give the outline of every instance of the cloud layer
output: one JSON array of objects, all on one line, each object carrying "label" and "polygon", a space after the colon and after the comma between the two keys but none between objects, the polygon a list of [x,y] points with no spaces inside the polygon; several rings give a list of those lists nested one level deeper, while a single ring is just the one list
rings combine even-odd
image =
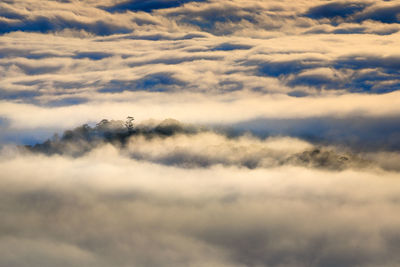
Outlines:
[{"label": "cloud layer", "polygon": [[[40,91],[39,98],[54,97],[54,92],[49,92],[46,88],[69,89],[68,83],[83,93],[94,90],[98,93],[145,90],[186,90],[224,92],[239,90],[261,91],[297,94],[315,94],[323,90],[375,93],[383,93],[396,90],[398,81],[399,55],[393,44],[398,42],[397,6],[391,3],[337,2],[326,4],[318,1],[300,2],[295,5],[286,5],[280,1],[255,1],[247,4],[235,1],[137,1],[117,2],[99,1],[95,4],[89,1],[51,2],[44,4],[34,4],[29,1],[17,1],[3,4],[0,10],[3,37],[1,57],[6,59],[1,65],[7,78],[15,77],[19,80],[10,79],[2,85],[3,91],[15,91],[16,87],[30,91]],[[40,42],[43,35],[51,37],[51,42]],[[205,67],[211,72],[202,74]],[[108,76],[101,75],[107,69]],[[69,90],[74,94],[80,94],[75,90]],[[386,51],[382,55],[375,51]],[[115,35],[110,38],[103,35]]]},{"label": "cloud layer", "polygon": [[[400,6],[397,1],[314,1],[168,0],[4,0],[0,5],[0,266],[97,266],[281,266],[399,266],[400,226],[399,216],[400,108]],[[128,116],[135,116],[134,128],[127,128],[120,120]]]},{"label": "cloud layer", "polygon": [[[396,46],[399,41],[398,5],[393,1],[341,1],[337,2],[311,1],[284,2],[280,1],[254,1],[247,3],[232,0],[220,1],[101,1],[6,1],[0,4],[1,43],[0,54],[0,96],[3,107],[0,116],[10,124],[2,125],[3,142],[15,141],[17,128],[46,128],[59,131],[78,124],[108,118],[120,118],[130,114],[142,119],[172,117],[186,122],[233,123],[262,118],[324,117],[353,116],[372,117],[380,116],[387,122],[389,117],[398,116],[398,92],[400,55]],[[59,117],[62,121],[42,120],[39,124],[35,117]],[[187,110],[180,102],[192,105],[188,113],[180,111]],[[77,110],[85,110],[84,116],[75,116]],[[23,114],[25,109],[31,110],[30,114]],[[237,103],[226,108],[227,103]],[[20,117],[30,117],[28,122]],[[240,108],[250,103],[251,107]],[[26,140],[23,136],[18,142]],[[387,95],[380,98],[376,95]]]},{"label": "cloud layer", "polygon": [[0,163],[1,173],[2,219],[0,223],[1,235],[1,264],[9,266],[124,266],[128,265],[143,266],[210,266],[321,266],[334,265],[392,266],[398,263],[398,236],[399,222],[397,214],[398,206],[398,173],[383,172],[378,170],[331,172],[295,167],[256,169],[216,166],[205,169],[184,169],[139,161],[123,156],[112,146],[105,146],[77,159],[56,156],[18,155],[3,154]]}]

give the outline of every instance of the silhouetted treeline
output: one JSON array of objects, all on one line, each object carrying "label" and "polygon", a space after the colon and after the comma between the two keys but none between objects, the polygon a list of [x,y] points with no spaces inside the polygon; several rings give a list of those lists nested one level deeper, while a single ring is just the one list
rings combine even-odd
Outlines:
[{"label": "silhouetted treeline", "polygon": [[155,125],[145,125],[133,126],[133,117],[128,117],[126,121],[116,120],[111,120],[103,119],[94,127],[84,124],[72,130],[65,130],[61,137],[57,134],[54,134],[52,138],[48,139],[44,142],[33,145],[26,145],[25,148],[32,152],[50,154],[69,154],[74,156],[78,156],[90,150],[101,143],[111,143],[118,146],[125,146],[128,140],[131,136],[140,135],[150,138],[163,136],[167,137],[179,133],[184,133],[189,134],[198,132],[200,130],[195,127],[185,125],[173,119],[167,119]]},{"label": "silhouetted treeline", "polygon": [[[197,149],[186,143],[182,144],[176,143],[171,147],[163,147],[163,139],[178,134],[195,136],[201,132],[213,133],[229,140],[238,140],[242,137],[233,135],[228,131],[220,131],[183,124],[173,119],[168,119],[158,123],[152,123],[133,125],[134,117],[128,117],[126,121],[103,119],[93,127],[85,124],[74,129],[65,131],[60,137],[56,134],[45,142],[25,147],[30,152],[50,155],[57,154],[79,157],[99,146],[108,143],[123,150],[132,158],[167,165],[174,165],[182,167],[207,167],[218,164],[227,165],[234,165],[248,168],[271,167],[285,165],[292,165],[333,170],[340,170],[348,168],[358,168],[371,164],[355,154],[343,152],[330,148],[321,146],[314,146],[301,152],[279,152],[252,144],[235,145],[235,143],[217,143],[222,151],[215,150],[216,143],[209,144],[206,137],[204,141],[204,149]],[[153,145],[152,141],[156,142],[159,153],[152,154],[130,148],[127,144],[129,139],[134,136],[146,138],[133,140],[132,142],[140,142],[145,145]],[[232,152],[227,156],[226,151]],[[170,150],[165,153],[165,149]]]}]

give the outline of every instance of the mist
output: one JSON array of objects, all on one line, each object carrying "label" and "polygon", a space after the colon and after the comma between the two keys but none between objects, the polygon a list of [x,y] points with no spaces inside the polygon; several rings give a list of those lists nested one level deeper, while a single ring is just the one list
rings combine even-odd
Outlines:
[{"label": "mist", "polygon": [[303,167],[289,166],[249,169],[244,167],[217,165],[206,168],[185,168],[143,161],[124,156],[114,146],[107,144],[77,159],[58,155],[24,154],[2,155],[0,165],[1,171],[2,220],[1,263],[8,266],[74,266],[83,264],[87,266],[175,266],[179,265],[202,266],[352,266],[356,265],[375,266],[390,266],[398,263],[398,216],[399,174],[378,169],[333,171]]}]

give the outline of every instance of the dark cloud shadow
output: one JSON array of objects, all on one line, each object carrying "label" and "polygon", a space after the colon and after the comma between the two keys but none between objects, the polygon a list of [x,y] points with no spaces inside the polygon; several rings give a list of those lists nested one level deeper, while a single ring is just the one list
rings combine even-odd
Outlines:
[{"label": "dark cloud shadow", "polygon": [[[115,38],[107,39],[107,41],[114,40],[114,41],[121,40],[138,40],[155,41],[166,40],[171,41],[188,40],[198,38],[203,38],[208,37],[204,34],[198,33],[192,33],[176,36],[170,34],[162,33],[156,33],[152,34],[145,34],[135,35],[119,36]],[[101,42],[104,40],[99,40],[97,41]]]},{"label": "dark cloud shadow", "polygon": [[0,21],[0,34],[3,34],[17,31],[32,32],[39,32],[43,33],[59,31],[66,29],[83,30],[87,32],[92,33],[98,35],[106,35],[128,33],[132,31],[130,28],[117,25],[107,22],[99,20],[91,23],[86,23],[74,20],[64,18],[59,16],[51,17],[39,16],[34,17],[16,21]]},{"label": "dark cloud shadow", "polygon": [[258,75],[265,76],[269,76],[276,77],[283,76],[291,74],[296,74],[302,71],[309,69],[313,69],[313,68],[325,66],[327,62],[311,58],[307,59],[297,60],[282,61],[278,61],[256,62],[247,62],[243,65],[256,65],[258,70]]},{"label": "dark cloud shadow", "polygon": [[29,102],[34,102],[34,98],[42,95],[42,93],[37,91],[38,90],[1,90],[0,88],[0,99],[7,100],[21,100],[25,102],[25,103]]},{"label": "dark cloud shadow", "polygon": [[385,7],[380,6],[372,7],[364,12],[360,14],[359,14],[355,17],[355,21],[360,22],[366,20],[371,20],[378,21],[384,23],[400,23],[400,5],[394,5],[392,6],[383,6]]},{"label": "dark cloud shadow", "polygon": [[330,22],[335,25],[339,24],[342,22],[355,22],[360,23],[369,20],[378,21],[382,23],[386,23],[390,24],[395,23],[400,23],[400,17],[399,19],[400,9],[400,5],[383,6],[377,5],[373,5],[372,3],[354,2],[334,2],[330,3],[312,7],[303,15],[313,19],[330,19]]},{"label": "dark cloud shadow", "polygon": [[[262,76],[278,77],[284,83],[292,87],[297,91],[296,86],[309,86],[317,89],[344,90],[349,92],[382,94],[398,90],[400,89],[398,82],[400,78],[400,58],[396,56],[363,55],[355,55],[343,56],[331,61],[325,61],[311,58],[307,59],[282,61],[251,61],[241,63],[246,66],[256,66],[256,70],[255,75]],[[320,68],[325,68],[325,71],[319,71]],[[324,73],[329,70],[330,74]]]},{"label": "dark cloud shadow", "polygon": [[336,68],[361,69],[374,68],[380,68],[384,69],[389,73],[400,73],[400,56],[386,56],[368,55],[358,54],[356,55],[347,56],[339,58],[334,62],[333,66]]},{"label": "dark cloud shadow", "polygon": [[121,12],[132,11],[136,12],[141,11],[146,12],[150,12],[154,10],[161,9],[169,8],[178,7],[186,3],[193,2],[204,2],[207,0],[181,0],[177,1],[163,0],[129,0],[124,2],[116,4],[116,5],[108,7],[102,7],[109,12]]},{"label": "dark cloud shadow", "polygon": [[81,97],[66,97],[64,98],[55,100],[51,100],[45,103],[45,106],[51,107],[55,107],[68,106],[77,105],[85,103],[89,101],[89,99]]},{"label": "dark cloud shadow", "polygon": [[343,88],[340,82],[340,80],[335,80],[323,74],[310,74],[308,75],[299,75],[288,81],[287,84],[288,85],[292,87],[302,85],[308,86],[320,89],[324,88],[325,89],[336,89]]},{"label": "dark cloud shadow", "polygon": [[83,88],[87,87],[94,86],[98,85],[100,83],[97,81],[89,81],[83,80],[85,81],[53,81],[52,85],[53,85],[54,88],[64,89],[66,90],[70,89]]},{"label": "dark cloud shadow", "polygon": [[160,72],[147,75],[139,79],[133,80],[112,80],[105,85],[97,91],[104,93],[119,93],[125,91],[140,91],[161,92],[174,90],[178,87],[184,86],[187,83],[173,77],[173,73],[164,72]]},{"label": "dark cloud shadow", "polygon": [[252,48],[252,46],[248,45],[240,44],[228,43],[225,43],[218,45],[211,49],[213,51],[224,51],[241,50],[247,50]]},{"label": "dark cloud shadow", "polygon": [[20,63],[15,63],[16,66],[22,70],[25,74],[30,75],[37,75],[50,73],[54,73],[62,69],[63,67],[62,65],[54,66],[45,66],[41,65],[37,66],[28,64]]},{"label": "dark cloud shadow", "polygon": [[100,60],[109,57],[113,56],[113,54],[105,52],[95,52],[89,51],[87,52],[77,52],[73,58],[78,59],[89,58],[87,59],[94,60]]},{"label": "dark cloud shadow", "polygon": [[215,61],[223,59],[223,57],[222,56],[202,55],[198,55],[178,56],[174,56],[172,55],[168,57],[164,57],[142,61],[138,61],[129,63],[127,64],[131,67],[134,67],[152,64],[176,65],[187,62],[191,62],[203,60],[211,60]]},{"label": "dark cloud shadow", "polygon": [[310,8],[305,14],[307,17],[315,19],[329,18],[330,19],[337,17],[345,18],[358,12],[363,11],[366,7],[370,5],[369,3],[355,2],[357,3],[345,2],[333,2],[321,5]]},{"label": "dark cloud shadow", "polygon": [[[168,17],[175,20],[180,23],[195,26],[206,32],[209,32],[215,35],[224,35],[234,33],[237,29],[231,25],[235,25],[240,28],[241,23],[247,23],[255,25],[259,23],[254,15],[260,13],[256,6],[243,9],[233,5],[228,4],[224,5],[221,5],[215,5],[205,6],[196,10],[187,9],[175,10],[167,13]],[[227,27],[223,27],[223,25],[230,25]],[[272,24],[270,28],[275,28]]]},{"label": "dark cloud shadow", "polygon": [[334,29],[317,28],[309,30],[306,31],[305,34],[365,34],[386,35],[390,35],[399,32],[399,28],[397,27],[392,27],[376,28],[372,28],[365,26],[344,26],[340,25],[340,26]]}]

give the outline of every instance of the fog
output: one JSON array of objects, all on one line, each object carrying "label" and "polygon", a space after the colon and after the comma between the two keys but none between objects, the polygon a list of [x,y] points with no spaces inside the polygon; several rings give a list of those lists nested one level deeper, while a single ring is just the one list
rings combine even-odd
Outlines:
[{"label": "fog", "polygon": [[115,146],[109,144],[94,150],[82,157],[74,158],[57,155],[50,156],[27,153],[22,154],[14,150],[3,151],[0,164],[1,171],[1,244],[1,264],[5,266],[165,266],[259,266],[392,266],[398,263],[399,235],[398,202],[399,188],[399,173],[384,171],[378,168],[360,170],[328,171],[304,167],[286,166],[249,169],[245,167],[217,165],[207,168],[182,168],[178,166],[169,166],[133,159],[122,155]]}]

